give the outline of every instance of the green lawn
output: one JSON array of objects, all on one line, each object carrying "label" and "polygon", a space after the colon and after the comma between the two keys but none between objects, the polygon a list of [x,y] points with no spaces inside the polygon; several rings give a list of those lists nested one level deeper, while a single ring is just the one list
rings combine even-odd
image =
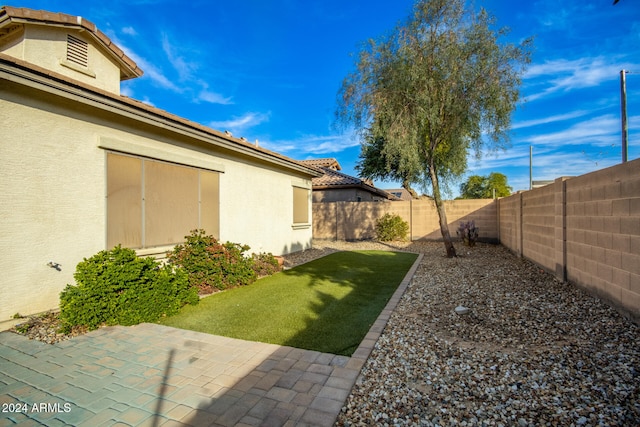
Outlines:
[{"label": "green lawn", "polygon": [[380,251],[355,251],[334,253],[300,266],[263,278],[248,286],[229,290],[202,299],[198,305],[184,307],[179,314],[161,320],[162,324],[179,328],[248,340],[271,343],[349,356],[353,353],[396,289],[417,257],[417,254]]}]

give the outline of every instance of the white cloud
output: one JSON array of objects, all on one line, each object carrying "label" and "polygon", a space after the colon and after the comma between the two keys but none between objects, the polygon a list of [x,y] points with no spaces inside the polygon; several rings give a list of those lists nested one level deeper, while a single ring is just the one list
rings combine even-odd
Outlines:
[{"label": "white cloud", "polygon": [[511,129],[518,129],[531,127],[540,125],[569,120],[583,116],[590,113],[584,109],[570,113],[557,115],[545,117],[538,119],[518,122],[513,125]]},{"label": "white cloud", "polygon": [[286,140],[270,140],[260,144],[277,152],[296,152],[303,153],[308,156],[321,155],[325,155],[333,153],[338,153],[353,147],[360,145],[360,142],[350,134],[344,134],[340,135],[304,135],[298,138]]},{"label": "white cloud", "polygon": [[250,128],[269,121],[269,113],[259,113],[249,112],[242,116],[223,121],[213,121],[209,123],[209,126],[221,130],[227,130],[233,133],[238,134]]},{"label": "white cloud", "polygon": [[566,129],[556,132],[533,136],[528,138],[529,142],[534,145],[543,145],[550,144],[558,146],[563,145],[569,145],[588,144],[598,146],[605,146],[617,142],[619,138],[620,124],[620,118],[612,115],[604,115],[577,123]]},{"label": "white cloud", "polygon": [[132,36],[137,36],[138,34],[136,30],[133,27],[129,26],[127,27],[122,28],[122,32],[125,34]]},{"label": "white cloud", "polygon": [[181,81],[191,80],[195,71],[198,69],[197,63],[187,61],[174,47],[172,43],[171,43],[167,34],[162,34],[162,47],[172,67],[177,71]]},{"label": "white cloud", "polygon": [[167,89],[177,93],[183,93],[183,89],[174,83],[168,78],[164,74],[163,72],[150,62],[133,52],[121,43],[118,41],[117,43],[124,53],[129,57],[144,71],[143,78],[147,78],[151,79],[153,83],[165,89]]},{"label": "white cloud", "polygon": [[560,92],[568,92],[573,90],[599,86],[602,82],[618,79],[621,66],[612,58],[596,57],[571,60],[561,59],[530,65],[524,79],[530,82],[529,85],[545,87],[541,91],[525,96],[528,101],[532,101]]},{"label": "white cloud", "polygon": [[224,97],[223,95],[203,89],[198,96],[197,101],[200,101],[214,104],[229,105],[233,104],[231,97]]}]

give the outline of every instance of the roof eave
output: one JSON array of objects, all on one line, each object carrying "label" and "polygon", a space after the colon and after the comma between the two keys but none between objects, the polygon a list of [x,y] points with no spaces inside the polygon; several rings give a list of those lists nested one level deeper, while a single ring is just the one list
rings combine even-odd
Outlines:
[{"label": "roof eave", "polygon": [[24,8],[19,8],[8,6],[3,6],[0,15],[0,28],[4,26],[12,24],[31,25],[42,25],[67,28],[72,28],[76,30],[85,32],[113,58],[118,63],[121,73],[120,80],[123,81],[142,76],[143,72],[131,58],[130,58],[101,31],[97,28],[95,24],[88,20],[79,16],[75,16],[61,13],[53,13],[45,11],[40,11]]},{"label": "roof eave", "polygon": [[371,187],[365,184],[339,184],[337,185],[314,185],[311,190],[320,190],[345,189],[349,189],[353,188],[362,189],[371,193],[376,194],[388,200],[401,200],[389,193],[387,193],[383,190],[378,189],[374,187]]},{"label": "roof eave", "polygon": [[294,171],[310,178],[321,176],[319,172],[300,163],[277,153],[268,151],[226,136],[220,132],[177,116],[171,118],[135,105],[111,94],[103,93],[97,89],[91,89],[79,84],[70,84],[57,78],[50,72],[39,72],[29,65],[22,65],[12,58],[0,55],[0,78],[11,81],[69,99],[126,117],[188,136],[206,142],[223,149],[252,158],[270,163]]}]

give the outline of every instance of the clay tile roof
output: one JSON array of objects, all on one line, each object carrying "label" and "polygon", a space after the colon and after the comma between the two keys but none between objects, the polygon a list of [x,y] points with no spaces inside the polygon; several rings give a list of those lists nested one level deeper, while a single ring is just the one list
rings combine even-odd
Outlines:
[{"label": "clay tile roof", "polygon": [[312,185],[314,189],[327,189],[334,188],[359,187],[373,193],[391,200],[400,200],[397,197],[383,190],[376,188],[371,180],[362,179],[348,175],[326,166],[319,166],[312,164],[317,161],[319,164],[326,163],[327,160],[333,160],[337,165],[337,160],[333,159],[313,159],[299,162],[324,173],[322,176],[312,178]]},{"label": "clay tile roof", "polygon": [[345,174],[329,168],[321,167],[324,173],[322,177],[313,178],[312,183],[315,186],[333,186],[356,185],[360,185],[364,183],[361,179]]},{"label": "clay tile roof", "polygon": [[89,35],[99,44],[100,44],[110,53],[111,53],[120,64],[121,74],[121,80],[125,80],[137,77],[142,76],[143,72],[131,58],[130,58],[90,21],[79,16],[68,15],[68,14],[8,6],[3,6],[0,10],[0,29],[11,24],[38,23],[43,24],[65,26],[87,30]]},{"label": "clay tile roof", "polygon": [[335,158],[324,158],[320,159],[313,159],[300,161],[301,163],[312,166],[319,167],[325,167],[330,168],[336,170],[341,170],[341,166]]}]

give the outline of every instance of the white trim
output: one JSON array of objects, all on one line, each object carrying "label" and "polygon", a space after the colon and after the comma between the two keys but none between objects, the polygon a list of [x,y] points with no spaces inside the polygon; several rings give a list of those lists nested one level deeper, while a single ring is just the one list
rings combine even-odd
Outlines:
[{"label": "white trim", "polygon": [[303,229],[307,229],[311,227],[311,224],[309,223],[295,223],[291,226],[293,230]]},{"label": "white trim", "polygon": [[308,190],[312,190],[311,180],[307,181],[308,182],[297,180],[292,180],[291,183],[292,186],[295,187],[304,189]]},{"label": "white trim", "polygon": [[133,249],[139,257],[146,257],[150,256],[156,258],[165,258],[167,252],[172,251],[177,245],[183,243],[177,243],[174,245],[166,245],[155,247]]},{"label": "white trim", "polygon": [[100,148],[125,153],[184,165],[217,172],[225,172],[225,165],[210,160],[206,158],[206,154],[202,154],[202,158],[198,158],[183,154],[173,153],[157,147],[150,147],[141,145],[134,142],[127,142],[110,137],[100,136],[98,146]]},{"label": "white trim", "polygon": [[69,61],[65,59],[62,59],[59,61],[60,65],[61,65],[68,68],[86,75],[93,78],[96,78],[96,73],[89,68],[88,67],[84,67],[75,63]]}]

